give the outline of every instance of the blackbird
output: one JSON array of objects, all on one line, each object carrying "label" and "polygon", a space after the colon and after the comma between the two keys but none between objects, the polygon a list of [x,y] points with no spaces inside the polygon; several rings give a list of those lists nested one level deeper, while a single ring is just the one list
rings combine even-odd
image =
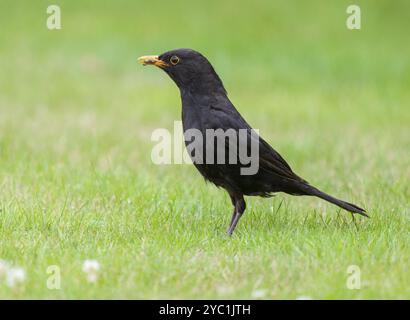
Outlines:
[{"label": "blackbird", "polygon": [[[182,121],[184,134],[192,129],[202,133],[203,137],[196,142],[185,135],[185,144],[195,166],[205,179],[226,190],[229,194],[234,208],[230,224],[227,233],[231,236],[239,220],[246,208],[244,196],[256,196],[269,197],[279,192],[300,196],[305,195],[318,197],[336,205],[352,213],[356,213],[368,217],[365,210],[351,203],[336,198],[319,190],[294,173],[284,158],[256,133],[240,114],[229,99],[227,93],[221,80],[208,60],[200,53],[191,49],[176,49],[164,53],[158,56],[143,56],[137,59],[142,65],[153,65],[159,67],[167,73],[179,88],[182,102]],[[249,174],[243,171],[249,164],[238,163],[242,146],[248,156],[252,145],[256,145],[256,162],[257,170]],[[237,134],[237,139],[232,142],[228,135],[222,134],[214,136],[212,141],[205,131],[220,129],[224,133],[229,130]],[[226,151],[221,160],[215,163],[216,151]],[[240,130],[247,132],[241,139]],[[222,140],[222,149],[214,146],[219,146]]]}]

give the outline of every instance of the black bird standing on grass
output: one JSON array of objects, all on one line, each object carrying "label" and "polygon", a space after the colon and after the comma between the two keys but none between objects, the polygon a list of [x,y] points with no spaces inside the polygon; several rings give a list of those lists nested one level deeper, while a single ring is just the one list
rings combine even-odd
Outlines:
[{"label": "black bird standing on grass", "polygon": [[[210,63],[202,54],[190,49],[178,49],[163,53],[159,56],[144,56],[137,59],[144,65],[154,65],[164,70],[179,87],[182,101],[182,119],[184,133],[189,129],[195,129],[200,131],[204,137],[203,148],[199,150],[203,159],[207,159],[207,149],[215,153],[215,142],[205,138],[207,129],[221,129],[225,130],[232,129],[236,132],[246,128],[246,142],[239,140],[239,151],[242,143],[249,152],[253,130],[236,109],[229,99],[226,91],[221,80]],[[246,207],[244,196],[257,196],[268,197],[277,192],[283,192],[293,195],[301,195],[316,196],[334,204],[352,213],[357,213],[367,217],[365,210],[355,205],[333,197],[319,190],[294,173],[286,161],[266,142],[261,137],[257,136],[258,142],[258,169],[255,174],[247,175],[242,174],[241,167],[238,163],[199,161],[190,154],[195,166],[204,177],[219,187],[226,189],[230,196],[234,209],[231,221],[227,233],[231,236]],[[226,160],[231,152],[238,152],[238,148],[233,148],[226,140],[226,136],[215,138],[222,139],[227,151]],[[187,148],[190,143],[185,136]],[[207,148],[212,144],[212,149]],[[238,153],[233,156],[238,158]]]}]

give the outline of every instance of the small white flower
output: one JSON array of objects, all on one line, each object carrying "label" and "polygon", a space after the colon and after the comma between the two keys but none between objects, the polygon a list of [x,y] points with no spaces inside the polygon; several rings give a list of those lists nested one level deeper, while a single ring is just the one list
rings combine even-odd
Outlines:
[{"label": "small white flower", "polygon": [[26,275],[24,269],[23,269],[19,267],[13,267],[15,268],[10,268],[7,272],[6,278],[6,282],[7,286],[11,287],[11,288],[23,282],[24,282]]},{"label": "small white flower", "polygon": [[83,270],[85,273],[94,272],[98,272],[100,268],[100,265],[98,261],[96,260],[85,260],[83,264]]},{"label": "small white flower", "polygon": [[252,292],[252,298],[255,299],[261,299],[265,297],[266,297],[267,293],[267,290],[263,289],[257,289]]},{"label": "small white flower", "polygon": [[93,283],[97,281],[98,277],[98,273],[100,269],[100,265],[98,261],[96,260],[85,260],[83,264],[83,266],[82,270],[86,273],[87,281],[91,283]]}]

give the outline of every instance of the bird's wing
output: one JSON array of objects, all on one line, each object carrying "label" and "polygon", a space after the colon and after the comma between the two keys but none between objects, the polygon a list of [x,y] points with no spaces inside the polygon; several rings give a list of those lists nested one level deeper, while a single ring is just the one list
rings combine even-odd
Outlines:
[{"label": "bird's wing", "polygon": [[[248,151],[248,154],[251,154],[250,150],[251,146],[250,140],[256,138],[259,142],[259,169],[267,173],[272,173],[281,177],[302,182],[306,182],[304,180],[294,173],[289,165],[278,152],[271,147],[265,140],[254,132],[251,134],[252,127],[251,127],[233,106],[229,107],[222,105],[214,104],[216,105],[211,106],[206,117],[204,118],[207,123],[204,125],[208,128],[218,129],[221,128],[226,130],[231,128],[235,130],[243,129],[247,129],[248,142],[240,141],[238,143],[246,143],[246,147]],[[226,151],[231,152],[236,149],[229,146],[230,140],[226,144]]]}]

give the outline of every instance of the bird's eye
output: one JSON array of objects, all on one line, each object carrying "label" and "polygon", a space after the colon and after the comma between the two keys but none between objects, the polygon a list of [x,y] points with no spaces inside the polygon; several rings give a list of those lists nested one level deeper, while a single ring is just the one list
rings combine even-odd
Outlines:
[{"label": "bird's eye", "polygon": [[175,65],[179,63],[180,60],[179,57],[176,56],[172,56],[170,59],[171,64]]}]

